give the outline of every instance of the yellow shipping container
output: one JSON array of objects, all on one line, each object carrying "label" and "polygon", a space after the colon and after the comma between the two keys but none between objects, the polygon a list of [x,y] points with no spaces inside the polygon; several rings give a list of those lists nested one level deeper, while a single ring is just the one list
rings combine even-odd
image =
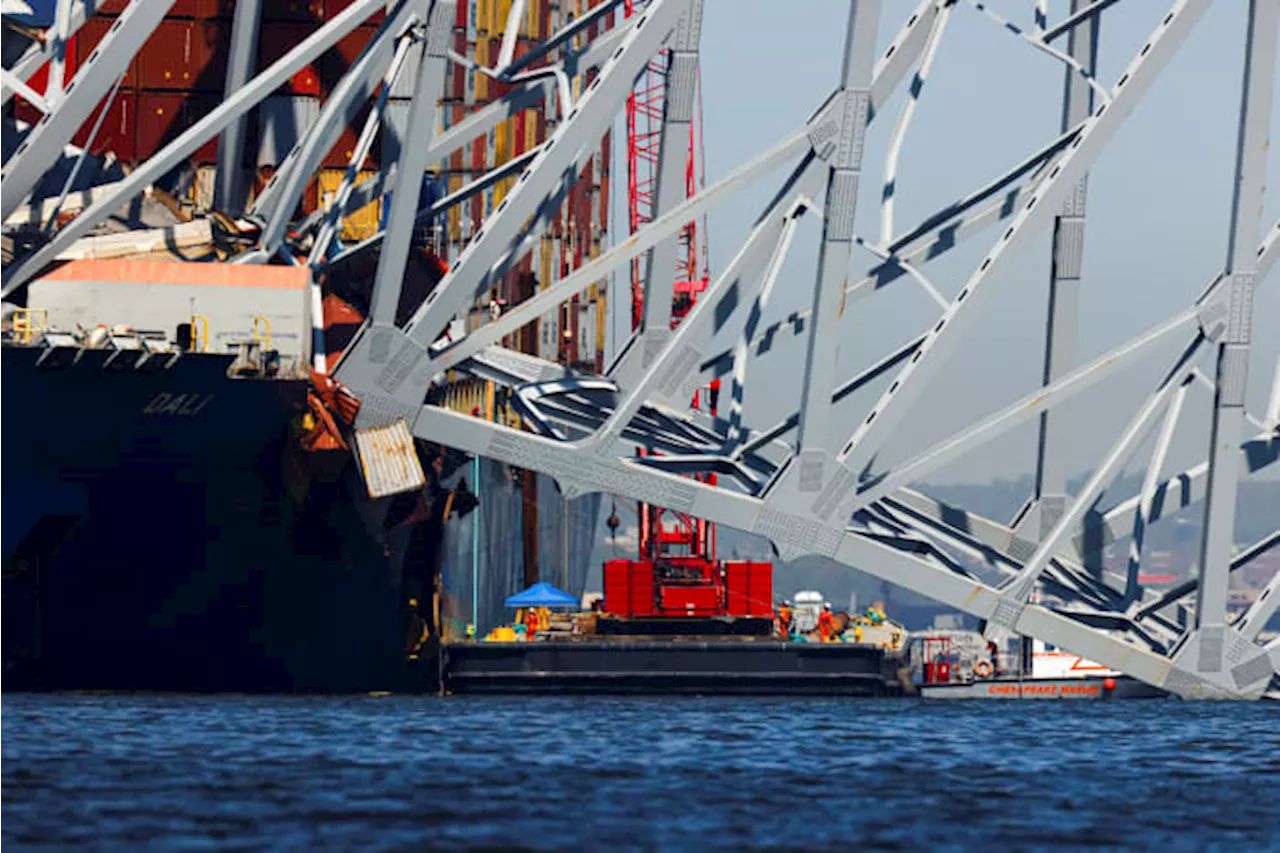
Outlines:
[{"label": "yellow shipping container", "polygon": [[[381,214],[381,198],[350,214],[343,221],[340,237],[344,242],[355,242],[369,238],[378,230]],[[345,169],[332,168],[323,170],[320,176],[320,202],[322,207],[327,206],[336,194],[345,174]],[[371,178],[377,173],[371,170],[359,172],[357,182]]]},{"label": "yellow shipping container", "polygon": [[[488,76],[479,72],[471,72],[474,76],[475,99],[477,103],[485,103],[489,100],[488,89]],[[491,65],[489,58],[489,46],[487,37],[478,34],[475,47],[475,60],[478,65],[487,67]]]}]

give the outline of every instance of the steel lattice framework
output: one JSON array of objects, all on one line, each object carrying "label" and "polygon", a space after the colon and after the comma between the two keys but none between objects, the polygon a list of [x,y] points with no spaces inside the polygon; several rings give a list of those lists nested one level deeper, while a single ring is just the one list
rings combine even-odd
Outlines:
[{"label": "steel lattice framework", "polygon": [[[624,20],[620,0],[601,4],[516,60],[510,47],[525,2],[515,0],[496,65],[485,68],[450,51],[453,0],[399,0],[250,211],[263,225],[257,247],[235,261],[266,264],[280,256],[291,211],[355,104],[372,101],[373,112],[352,162],[358,169],[386,101],[371,98],[377,81],[407,74],[415,81],[407,144],[377,178],[355,184],[353,168],[329,211],[290,227],[316,239],[308,263],[319,272],[329,266],[335,222],[407,176],[410,187],[451,152],[548,91],[559,100],[561,120],[544,145],[420,211],[413,191],[393,193],[384,232],[342,255],[382,245],[369,320],[335,375],[361,398],[360,426],[377,426],[403,416],[420,437],[554,476],[567,495],[610,492],[768,537],[784,557],[818,553],[986,620],[989,629],[1038,637],[1188,698],[1280,697],[1280,640],[1257,640],[1280,601],[1280,577],[1237,619],[1226,614],[1229,573],[1280,541],[1280,531],[1232,556],[1236,483],[1280,457],[1280,379],[1264,420],[1244,411],[1255,291],[1276,260],[1280,223],[1259,230],[1280,10],[1278,0],[1250,0],[1247,30],[1238,35],[1245,66],[1227,262],[1194,303],[1098,359],[1072,365],[1069,336],[1082,254],[1087,172],[1209,8],[1209,0],[1176,0],[1112,86],[1096,80],[1090,44],[1112,0],[1073,0],[1067,18],[1051,23],[1043,0],[1034,4],[1030,29],[1008,28],[1067,68],[1062,127],[1043,147],[996,178],[902,232],[892,222],[898,154],[948,17],[986,11],[981,3],[921,0],[885,51],[876,50],[880,0],[852,0],[839,82],[807,121],[730,176],[686,199],[685,181],[703,0],[655,0]],[[577,174],[624,107],[636,79],[661,50],[670,56],[653,221],[602,255],[458,341],[441,333],[538,240]],[[989,280],[1044,231],[1052,230],[1054,252],[1044,386],[901,464],[885,469],[877,456],[991,300]],[[678,327],[647,316],[603,375],[587,374],[498,346],[503,337],[648,253],[643,304],[670,307],[681,228],[780,167],[789,171],[733,258]],[[63,91],[60,44],[84,21],[84,4],[61,0],[50,36],[5,71],[6,98],[16,90],[48,112],[3,165],[5,218],[29,194],[168,10],[166,0],[136,0]],[[220,135],[223,163],[234,163],[247,112],[296,72],[386,5],[386,0],[358,0],[256,76],[250,55],[258,5],[238,2],[226,100],[3,273],[5,296],[39,273],[57,254],[209,139]],[[1042,430],[1036,495],[1012,525],[933,501],[907,484],[982,444],[1037,419]],[[1160,345],[1173,342],[1179,353],[1076,495],[1067,493],[1056,407]],[[434,291],[402,327],[394,323],[413,227],[506,176],[518,174],[517,184],[473,235]],[[842,312],[874,310],[862,296],[911,279],[941,303],[937,321],[858,375],[839,376],[836,356]],[[1200,577],[1162,594],[1141,587],[1138,573],[1147,526],[1198,500],[1206,507]],[[451,369],[498,381],[518,391],[526,432],[423,403],[429,388]],[[805,344],[800,406],[774,423],[748,424],[743,410],[755,364],[774,357],[780,337]],[[855,233],[855,214],[867,128],[903,83],[911,89],[890,144],[879,236]],[[1164,455],[1193,383],[1206,377],[1214,392],[1208,455],[1203,464],[1169,476]],[[443,132],[434,116],[450,61],[509,85],[509,93]],[[927,261],[990,230],[997,238],[952,299],[944,298],[926,275]],[[1141,493],[1099,515],[1087,511],[1153,432],[1158,436]],[[805,218],[822,222],[816,276],[803,282],[780,275],[797,226]],[[721,375],[732,384],[718,418],[687,410],[694,389]],[[1127,574],[1085,568],[1100,547],[1128,535],[1133,541]],[[761,326],[767,302],[797,293],[810,306],[774,328]],[[857,415],[841,403],[882,375],[892,380],[870,408]],[[50,57],[52,90],[40,99],[24,83]],[[881,259],[866,275],[849,275],[855,245]],[[712,343],[728,329],[737,343],[723,350]],[[980,556],[982,573],[961,564],[963,554]],[[715,486],[686,475],[717,473]]]}]

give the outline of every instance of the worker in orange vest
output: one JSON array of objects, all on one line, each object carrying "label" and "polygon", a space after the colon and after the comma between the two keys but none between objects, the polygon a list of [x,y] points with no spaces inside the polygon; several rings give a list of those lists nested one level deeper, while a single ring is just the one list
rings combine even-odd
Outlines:
[{"label": "worker in orange vest", "polygon": [[834,631],[834,617],[829,604],[824,604],[824,608],[817,621],[821,639],[824,643],[829,642],[830,638]]},{"label": "worker in orange vest", "polygon": [[526,637],[527,641],[532,641],[536,632],[539,628],[539,617],[535,608],[531,607],[526,610],[525,622],[527,630]]},{"label": "worker in orange vest", "polygon": [[784,601],[777,611],[778,619],[779,631],[784,638],[789,635],[791,627],[792,616],[791,605],[791,601]]}]

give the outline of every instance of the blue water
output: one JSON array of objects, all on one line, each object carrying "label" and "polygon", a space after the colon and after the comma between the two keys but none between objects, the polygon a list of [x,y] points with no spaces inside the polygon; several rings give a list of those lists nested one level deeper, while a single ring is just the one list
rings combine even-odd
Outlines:
[{"label": "blue water", "polygon": [[1027,703],[688,698],[334,698],[5,695],[3,699],[3,844],[6,851],[42,845],[116,849],[160,848],[413,850],[418,849],[662,850],[683,849],[888,850],[981,849],[1280,850],[1280,707],[1273,704],[1113,703]]}]

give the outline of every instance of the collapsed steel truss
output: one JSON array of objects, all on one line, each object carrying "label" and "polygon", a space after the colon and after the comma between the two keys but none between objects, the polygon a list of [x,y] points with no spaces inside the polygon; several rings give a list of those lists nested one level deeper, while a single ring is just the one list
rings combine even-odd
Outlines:
[{"label": "collapsed steel truss", "polygon": [[[785,558],[817,553],[984,619],[989,629],[1047,640],[1188,698],[1280,698],[1280,640],[1257,640],[1280,601],[1280,575],[1241,617],[1227,618],[1229,573],[1280,542],[1280,530],[1233,558],[1232,535],[1237,481],[1280,457],[1280,375],[1264,420],[1244,412],[1254,292],[1276,259],[1279,222],[1258,242],[1280,2],[1250,0],[1227,264],[1193,305],[1090,363],[1071,363],[1089,169],[1208,8],[1209,0],[1177,0],[1111,88],[1094,78],[1096,32],[1112,0],[1072,0],[1070,15],[1052,26],[1040,1],[1030,30],[1008,29],[1067,68],[1059,135],[995,180],[900,233],[892,220],[898,155],[948,18],[983,4],[921,0],[886,51],[876,53],[880,0],[852,0],[840,81],[806,122],[742,168],[686,201],[683,184],[702,21],[702,0],[653,0],[624,21],[619,0],[604,2],[516,60],[512,49],[524,2],[515,0],[495,67],[482,68],[450,51],[453,0],[399,0],[249,213],[263,225],[257,247],[235,261],[260,264],[282,257],[286,226],[311,173],[379,83],[407,74],[415,83],[407,136],[396,163],[361,184],[353,181],[377,132],[389,85],[383,86],[334,202],[293,229],[312,241],[307,263],[317,270],[382,243],[369,320],[337,370],[337,378],[361,397],[360,427],[406,418],[417,436],[554,476],[568,497],[598,490],[614,493],[766,536]],[[671,51],[654,221],[596,259],[459,340],[441,334],[533,246],[652,56]],[[898,466],[885,468],[877,456],[989,299],[989,282],[1034,236],[1051,227],[1054,253],[1043,387]],[[36,275],[63,249],[219,133],[221,163],[238,163],[245,115],[285,80],[387,4],[384,0],[358,0],[262,73],[251,75],[259,4],[240,0],[224,102],[3,273],[6,296]],[[48,112],[3,166],[5,218],[33,189],[172,4],[163,0],[136,0],[64,91],[60,46],[84,20],[84,5],[61,0],[50,36],[5,72],[6,99],[51,58],[51,90],[33,102]],[[644,323],[599,377],[500,347],[502,338],[647,253]],[[451,152],[517,111],[549,96],[558,100],[561,120],[543,145],[421,211],[414,192],[394,192],[384,233],[334,255],[336,222],[408,177],[410,187]],[[1035,494],[1010,525],[934,501],[908,485],[981,444],[1035,419],[1041,430]],[[1181,344],[1178,356],[1076,495],[1067,492],[1063,431],[1052,410],[1160,345]],[[790,163],[791,169],[732,260],[677,329],[668,327],[679,231],[688,223],[766,174]],[[474,234],[443,279],[402,328],[394,320],[415,223],[518,173],[517,184]],[[853,378],[837,375],[842,312],[868,310],[863,297],[908,278],[922,287],[942,308],[938,322]],[[1202,499],[1206,509],[1199,578],[1160,594],[1138,583],[1145,530],[1154,522]],[[859,235],[854,225],[866,130],[898,85],[909,79],[911,91],[891,140],[878,236]],[[743,409],[753,365],[787,350],[785,340],[805,344],[800,407],[774,424],[748,424]],[[489,379],[513,388],[527,432],[423,403],[449,369]],[[1171,436],[1197,379],[1214,389],[1212,434],[1205,463],[1169,477],[1163,473]],[[448,62],[510,85],[510,93],[442,132],[435,116]],[[953,300],[942,296],[923,271],[926,262],[997,224],[1004,229]],[[1088,512],[1137,449],[1159,430],[1140,494],[1101,514]],[[805,218],[822,222],[814,281],[783,281],[782,267],[798,224]],[[732,383],[728,411],[716,419],[687,410],[693,389],[723,375]],[[809,308],[768,329],[760,321],[768,302],[807,287]],[[1133,540],[1126,574],[1096,569],[1099,549],[1126,536]],[[839,404],[888,373],[893,381],[857,420]],[[855,244],[881,260],[848,285]],[[224,202],[239,192],[225,169],[217,191]],[[738,342],[723,351],[711,345],[728,328]],[[716,486],[683,475],[717,472]],[[661,453],[634,457],[636,444]],[[1196,365],[1214,359],[1208,379]]]}]

